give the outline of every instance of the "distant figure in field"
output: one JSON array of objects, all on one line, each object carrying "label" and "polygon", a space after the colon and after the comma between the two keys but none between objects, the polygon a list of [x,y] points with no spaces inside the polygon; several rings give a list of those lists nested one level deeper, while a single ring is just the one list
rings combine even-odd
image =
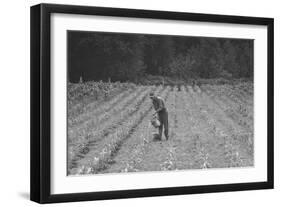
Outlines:
[{"label": "distant figure in field", "polygon": [[163,129],[164,126],[164,133],[167,140],[169,139],[168,128],[168,112],[165,106],[164,100],[160,97],[159,96],[155,96],[154,93],[150,93],[150,98],[152,101],[154,108],[156,112],[153,114],[155,115],[157,114],[160,122],[159,131],[159,138],[161,141]]}]

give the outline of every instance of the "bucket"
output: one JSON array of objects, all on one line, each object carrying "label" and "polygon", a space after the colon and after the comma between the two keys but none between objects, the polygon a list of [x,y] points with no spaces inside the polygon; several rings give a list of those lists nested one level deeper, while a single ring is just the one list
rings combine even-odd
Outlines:
[{"label": "bucket", "polygon": [[152,117],[154,118],[151,120],[152,127],[153,125],[156,129],[157,128],[160,126],[160,122],[156,117]]}]

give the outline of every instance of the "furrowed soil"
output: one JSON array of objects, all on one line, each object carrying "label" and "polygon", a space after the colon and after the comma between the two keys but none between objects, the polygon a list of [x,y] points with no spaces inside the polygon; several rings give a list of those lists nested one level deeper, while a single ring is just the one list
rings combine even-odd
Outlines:
[{"label": "furrowed soil", "polygon": [[[139,86],[118,92],[115,96],[108,100],[100,101],[90,101],[91,97],[79,105],[85,105],[87,110],[81,110],[81,113],[75,113],[69,114],[71,121],[68,125],[68,175],[113,173],[128,172],[159,171],[216,168],[249,167],[254,165],[254,138],[253,131],[254,127],[253,116],[253,85],[250,81],[232,84],[212,85],[206,84],[202,85],[152,86]],[[161,140],[153,140],[153,133],[159,132],[150,123],[154,110],[149,95],[150,91],[164,99],[169,116],[169,140],[163,134]]]}]

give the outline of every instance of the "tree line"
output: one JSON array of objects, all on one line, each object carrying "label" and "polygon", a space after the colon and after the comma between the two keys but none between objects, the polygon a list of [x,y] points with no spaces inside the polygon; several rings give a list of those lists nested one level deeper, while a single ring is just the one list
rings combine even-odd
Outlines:
[{"label": "tree line", "polygon": [[102,80],[106,81],[110,78],[111,81],[136,81],[140,78],[144,78],[148,75],[166,76],[183,79],[210,78],[253,78],[253,48],[254,40],[221,38],[199,37],[160,35],[136,34],[92,32],[68,31],[67,35],[68,47],[68,78],[69,82],[78,82],[81,78],[85,81],[96,80]]}]

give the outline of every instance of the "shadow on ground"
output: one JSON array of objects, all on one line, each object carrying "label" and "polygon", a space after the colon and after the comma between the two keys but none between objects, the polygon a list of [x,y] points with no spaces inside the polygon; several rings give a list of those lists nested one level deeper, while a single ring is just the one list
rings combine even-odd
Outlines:
[{"label": "shadow on ground", "polygon": [[21,198],[29,200],[30,198],[30,194],[27,192],[18,192],[18,194]]}]

